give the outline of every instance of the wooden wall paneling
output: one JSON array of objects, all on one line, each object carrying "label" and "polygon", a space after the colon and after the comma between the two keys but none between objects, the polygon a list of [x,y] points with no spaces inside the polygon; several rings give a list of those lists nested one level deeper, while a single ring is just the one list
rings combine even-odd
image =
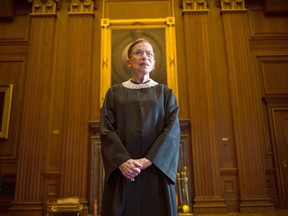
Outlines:
[{"label": "wooden wall paneling", "polygon": [[249,12],[250,29],[252,38],[257,37],[260,41],[264,37],[269,37],[273,36],[273,42],[274,40],[275,42],[276,36],[278,41],[279,37],[286,37],[287,39],[288,33],[288,16],[265,16],[265,14],[263,14],[263,9],[261,8],[253,8],[249,10],[248,14]]},{"label": "wooden wall paneling", "polygon": [[2,0],[0,4],[0,20],[13,20],[14,12],[14,1],[6,0]]},{"label": "wooden wall paneling", "polygon": [[288,13],[288,2],[285,0],[264,0],[264,8],[265,14],[282,15],[287,15]]},{"label": "wooden wall paneling", "polygon": [[[20,13],[12,7],[7,9],[4,4],[0,6],[2,11],[2,15],[9,13],[11,15],[10,20],[0,21],[0,84],[13,84],[13,89],[12,100],[8,139],[0,140],[0,167],[3,180],[1,188],[0,199],[0,212],[7,212],[14,199],[16,184],[16,180],[18,164],[19,135],[21,120],[21,116],[23,97],[23,92],[26,73],[27,61],[27,41],[29,21],[26,13]],[[5,2],[13,6],[11,3]],[[9,10],[11,11],[4,11]]]},{"label": "wooden wall paneling", "polygon": [[238,212],[239,210],[239,198],[238,200],[239,194],[239,190],[238,173],[238,169],[236,168],[221,168],[221,185],[225,200],[225,202],[227,205],[227,211],[230,212]]},{"label": "wooden wall paneling", "polygon": [[123,0],[125,1],[106,0],[104,4],[105,9],[103,10],[105,11],[103,15],[104,18],[114,19],[118,19],[149,18],[161,18],[173,16],[173,10],[171,2],[171,0],[149,1],[135,1]]},{"label": "wooden wall paneling", "polygon": [[[268,195],[271,199],[276,209],[280,209],[281,207],[279,195],[278,190],[277,176],[276,173],[274,165],[273,167],[269,166],[271,167],[266,167],[266,175],[267,191]],[[271,161],[272,157],[271,156],[269,161]],[[274,161],[273,162],[274,164]]]},{"label": "wooden wall paneling", "polygon": [[0,35],[0,43],[6,42],[4,43],[6,44],[12,42],[27,42],[28,37],[29,25],[29,17],[26,15],[28,14],[20,14],[16,16],[14,16],[13,22],[0,22],[0,30],[1,28]]},{"label": "wooden wall paneling", "polygon": [[275,151],[275,163],[277,172],[278,186],[278,190],[280,198],[280,208],[284,208],[287,209],[288,207],[287,195],[288,193],[288,157],[288,149],[287,144],[288,140],[287,136],[288,130],[287,118],[288,120],[288,105],[286,101],[285,107],[276,107],[272,108],[272,117],[273,123],[272,127],[275,139],[273,141],[273,147]]},{"label": "wooden wall paneling", "polygon": [[[267,124],[266,133],[267,140],[264,151],[265,151],[265,165],[267,180],[268,193],[276,208],[283,208],[285,205],[285,199],[282,192],[283,191],[283,187],[281,179],[283,175],[281,173],[281,165],[279,168],[278,144],[276,141],[275,134],[279,132],[276,129],[274,115],[272,115],[273,110],[285,106],[287,107],[288,81],[287,65],[288,61],[287,49],[279,49],[276,53],[275,50],[266,49],[265,51],[261,50],[254,50],[257,64],[257,73],[259,74],[261,91],[266,103],[263,106],[263,110],[265,117],[265,123]],[[282,40],[278,42],[278,46],[282,46]]]},{"label": "wooden wall paneling", "polygon": [[272,210],[274,207],[269,198],[267,192],[266,178],[265,174],[264,161],[262,151],[262,143],[264,143],[264,137],[263,133],[264,129],[262,124],[263,120],[263,116],[259,115],[258,110],[261,109],[261,99],[258,86],[254,84],[260,83],[253,70],[254,68],[248,44],[249,38],[249,25],[247,13],[244,9],[243,11],[223,11],[223,27],[226,44],[227,60],[228,65],[230,90],[235,132],[235,137],[237,153],[237,159],[239,171],[240,199],[240,212]]},{"label": "wooden wall paneling", "polygon": [[275,149],[277,149],[277,158],[276,162],[278,171],[279,179],[279,192],[281,196],[280,204],[281,208],[283,208],[287,209],[288,207],[288,202],[287,198],[288,194],[288,145],[287,147],[288,139],[287,135],[288,133],[288,108],[287,103],[285,108],[278,109],[273,108],[273,113],[274,127],[276,138],[274,145],[275,143]]},{"label": "wooden wall paneling", "polygon": [[287,79],[287,73],[288,35],[287,16],[265,16],[261,7],[259,8],[253,8],[249,10],[249,18],[251,25],[251,29],[250,48],[257,64],[257,74],[260,81],[261,95],[265,98],[266,104],[263,103],[262,110],[264,120],[265,142],[263,146],[265,165],[267,188],[268,194],[276,208],[280,208],[283,197],[279,193],[279,169],[277,169],[277,163],[275,163],[278,159],[273,142],[273,124],[270,119],[269,102],[271,98],[275,101],[283,102],[283,95],[287,94],[287,88],[288,84]]},{"label": "wooden wall paneling", "polygon": [[[12,102],[9,129],[8,139],[0,140],[1,145],[0,156],[1,160],[17,160],[17,141],[19,129],[20,119],[21,104],[22,100],[23,89],[23,85],[25,74],[25,68],[27,63],[25,56],[21,57],[12,56],[6,57],[10,55],[6,53],[4,58],[0,53],[0,75],[1,79],[0,81],[0,85],[12,84],[13,86]],[[6,168],[2,167],[2,172],[4,168]]]},{"label": "wooden wall paneling", "polygon": [[[262,78],[263,92],[264,95],[287,94],[288,92],[288,55],[279,55],[278,56],[274,55],[268,54],[270,56],[258,56],[257,59],[258,63],[259,61],[259,66],[258,66],[261,78]],[[287,49],[287,54],[288,54],[288,50]]]},{"label": "wooden wall paneling", "polygon": [[271,142],[273,154],[273,164],[272,168],[266,167],[267,171],[271,171],[271,175],[267,178],[271,191],[270,195],[277,208],[287,208],[288,205],[286,197],[287,195],[287,168],[284,163],[287,157],[287,145],[284,143],[287,143],[287,136],[283,134],[285,134],[287,130],[287,124],[288,102],[288,94],[284,95],[276,95],[265,96],[264,99],[267,107],[267,111],[269,126],[269,131],[271,135]]},{"label": "wooden wall paneling", "polygon": [[14,199],[15,191],[18,160],[17,154],[18,146],[19,128],[21,116],[21,106],[23,91],[23,85],[25,74],[26,63],[25,53],[23,57],[0,52],[0,54],[0,85],[13,84],[13,89],[11,111],[10,119],[9,124],[9,128],[8,139],[0,140],[0,161],[1,163],[0,168],[3,182],[2,182],[0,197],[0,212],[6,212]]},{"label": "wooden wall paneling", "polygon": [[[273,145],[271,133],[271,126],[269,123],[269,118],[268,109],[266,103],[264,106],[264,102],[265,100],[264,98],[263,105],[263,111],[262,109],[264,120],[265,132],[265,138],[266,140],[263,146],[264,157],[265,163],[265,169],[267,186],[267,190],[268,194],[276,208],[280,208],[280,200],[278,190],[277,178],[277,174],[275,166],[275,157],[273,149]],[[259,70],[257,68],[258,74],[260,74]],[[262,95],[265,95],[263,94],[263,90],[262,89]],[[261,74],[260,76],[259,75],[260,79],[261,80]],[[262,80],[261,83],[262,83],[261,87],[263,84]]]},{"label": "wooden wall paneling", "polygon": [[54,48],[52,56],[53,62],[50,66],[51,70],[51,85],[49,109],[47,124],[47,130],[49,135],[47,137],[47,145],[45,151],[45,163],[43,166],[43,175],[42,173],[43,181],[42,187],[43,193],[42,200],[45,204],[49,201],[55,200],[61,196],[60,194],[62,171],[64,150],[64,132],[65,130],[64,126],[65,106],[65,98],[67,93],[65,90],[68,84],[67,79],[70,75],[67,64],[68,48],[68,14],[66,8],[70,8],[68,2],[61,2],[58,6],[62,10],[58,10],[56,20],[55,27],[54,42],[53,44]]},{"label": "wooden wall paneling", "polygon": [[[49,202],[50,202],[59,198],[60,185],[61,173],[62,172],[55,172],[55,171],[50,173],[48,172],[43,173],[44,181],[42,188],[44,200],[43,198],[43,206],[46,206],[48,201]],[[45,213],[45,208],[44,211]]]},{"label": "wooden wall paneling", "polygon": [[91,107],[90,109],[91,89],[92,47],[93,41],[93,14],[84,14],[72,13],[69,15],[68,28],[69,33],[68,38],[68,44],[69,42],[67,61],[68,66],[67,71],[67,85],[65,90],[66,94],[65,103],[64,125],[65,131],[64,130],[63,161],[61,187],[61,191],[60,195],[65,197],[70,196],[78,196],[83,202],[87,202],[88,165],[89,159],[88,155],[89,133],[87,123],[90,117]]},{"label": "wooden wall paneling", "polygon": [[221,194],[221,190],[219,166],[219,155],[218,148],[216,144],[215,113],[213,98],[210,55],[209,48],[208,15],[207,11],[205,12],[185,12],[183,15],[184,38],[186,46],[186,55],[185,59],[186,63],[187,77],[191,77],[187,81],[189,100],[189,104],[191,111],[192,135],[192,152],[194,176],[195,195],[193,208],[195,213],[206,212],[225,212],[227,207]]},{"label": "wooden wall paneling", "polygon": [[219,155],[219,160],[221,180],[221,191],[227,205],[227,212],[239,212],[239,194],[238,171],[233,122],[231,105],[230,90],[227,65],[225,41],[224,37],[222,17],[219,8],[218,2],[210,1],[209,6],[208,24],[209,32],[209,47],[211,70],[211,75],[212,79],[214,108],[215,109],[216,139]]},{"label": "wooden wall paneling", "polygon": [[27,75],[25,83],[25,91],[24,95],[21,130],[19,140],[19,163],[17,177],[17,183],[16,187],[15,200],[10,210],[12,215],[41,215],[42,211],[41,198],[42,200],[42,171],[44,162],[45,149],[47,145],[47,140],[48,134],[47,127],[50,97],[52,68],[51,67],[53,59],[53,45],[55,29],[55,16],[36,16],[31,18],[31,33],[28,60],[28,66]]}]

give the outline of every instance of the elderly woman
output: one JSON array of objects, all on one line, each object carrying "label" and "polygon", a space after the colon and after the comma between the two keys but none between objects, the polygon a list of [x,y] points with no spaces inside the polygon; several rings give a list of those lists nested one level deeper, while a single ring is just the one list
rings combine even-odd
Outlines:
[{"label": "elderly woman", "polygon": [[177,211],[175,196],[174,183],[176,178],[178,163],[180,132],[178,117],[179,108],[175,97],[172,90],[165,85],[159,84],[150,78],[150,73],[155,67],[155,56],[152,45],[146,39],[138,39],[129,46],[127,64],[131,71],[131,77],[128,81],[112,86],[107,92],[101,112],[100,124],[101,138],[101,149],[105,172],[105,178],[103,200],[101,216],[177,216]]}]

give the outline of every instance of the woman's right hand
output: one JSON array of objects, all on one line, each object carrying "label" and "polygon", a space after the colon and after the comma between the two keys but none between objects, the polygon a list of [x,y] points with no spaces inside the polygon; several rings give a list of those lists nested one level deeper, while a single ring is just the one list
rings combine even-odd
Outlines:
[{"label": "woman's right hand", "polygon": [[132,159],[129,160],[121,164],[119,167],[120,170],[125,177],[130,180],[134,179],[135,177],[141,173],[141,169],[140,169],[142,166],[143,165],[136,161],[135,161]]}]

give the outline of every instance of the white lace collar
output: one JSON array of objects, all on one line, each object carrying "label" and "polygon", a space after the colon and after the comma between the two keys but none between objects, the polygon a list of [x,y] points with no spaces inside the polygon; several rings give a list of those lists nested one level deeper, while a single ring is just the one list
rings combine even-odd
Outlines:
[{"label": "white lace collar", "polygon": [[131,81],[131,79],[127,80],[126,82],[122,82],[122,85],[127,88],[132,89],[137,89],[148,88],[158,85],[158,83],[151,79],[148,82],[144,83],[136,84]]}]

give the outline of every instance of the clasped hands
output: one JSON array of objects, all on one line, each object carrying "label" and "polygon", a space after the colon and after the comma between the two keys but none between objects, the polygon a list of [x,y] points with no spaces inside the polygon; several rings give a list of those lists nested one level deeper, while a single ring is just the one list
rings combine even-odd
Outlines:
[{"label": "clasped hands", "polygon": [[134,178],[140,174],[141,172],[141,170],[143,170],[150,166],[151,166],[152,162],[149,160],[145,158],[141,158],[139,159],[130,159],[120,165],[119,168],[122,173],[126,178],[132,180],[130,181],[134,181]]}]

